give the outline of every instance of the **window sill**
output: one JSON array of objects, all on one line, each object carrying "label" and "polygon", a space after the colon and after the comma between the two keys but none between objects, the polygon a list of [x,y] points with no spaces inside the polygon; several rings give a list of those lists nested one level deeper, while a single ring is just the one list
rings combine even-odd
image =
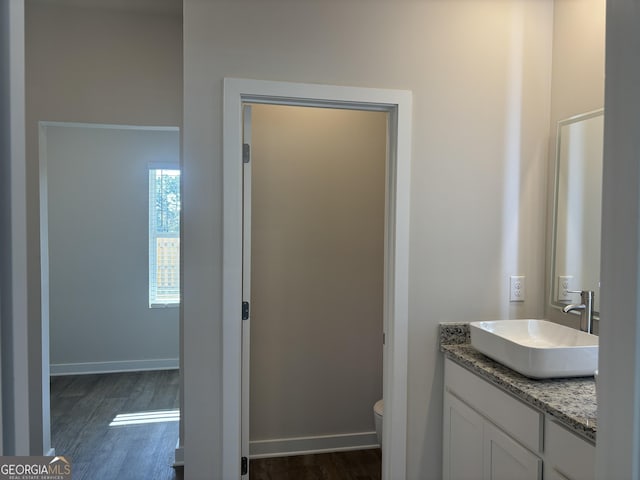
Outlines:
[{"label": "window sill", "polygon": [[177,302],[175,303],[157,303],[149,304],[149,308],[151,309],[164,308],[179,308],[180,304],[181,303]]}]

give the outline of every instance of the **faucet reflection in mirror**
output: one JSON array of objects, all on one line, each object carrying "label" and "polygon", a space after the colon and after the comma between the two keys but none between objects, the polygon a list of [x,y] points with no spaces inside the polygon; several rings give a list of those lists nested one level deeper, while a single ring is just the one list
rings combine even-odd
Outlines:
[{"label": "faucet reflection in mirror", "polygon": [[586,312],[578,305],[586,305],[582,292],[593,292],[589,312],[589,325],[583,325],[585,319],[581,314],[581,329],[592,328],[590,319],[599,317],[600,257],[602,183],[603,122],[604,114],[602,109],[560,121],[558,125],[555,190],[550,301],[553,306],[562,309],[569,308],[566,312],[575,311]]}]

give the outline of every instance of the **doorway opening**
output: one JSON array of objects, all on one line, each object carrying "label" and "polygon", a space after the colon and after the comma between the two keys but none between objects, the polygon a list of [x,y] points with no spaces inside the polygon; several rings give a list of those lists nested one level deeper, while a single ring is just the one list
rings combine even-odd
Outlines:
[{"label": "doorway opening", "polygon": [[[43,402],[46,406],[44,431],[54,433],[44,443],[59,455],[68,455],[76,462],[91,461],[91,439],[83,436],[98,432],[102,442],[124,445],[116,438],[132,440],[132,425],[156,431],[145,446],[157,440],[162,443],[162,455],[173,459],[178,438],[180,384],[179,375],[179,295],[166,296],[176,290],[179,280],[179,128],[54,122],[39,122],[43,363]],[[74,432],[78,425],[89,424],[99,416],[101,422]],[[162,411],[167,415],[148,415],[148,411]],[[138,461],[134,453],[127,462]]]},{"label": "doorway opening", "polygon": [[[246,295],[250,297],[249,317],[243,324],[249,332],[250,365],[242,365],[249,373],[250,472],[257,465],[270,466],[274,461],[256,461],[261,458],[375,449],[379,446],[372,407],[382,398],[384,247],[387,112],[259,104],[244,105],[244,144],[249,146],[250,159],[245,165],[245,264],[252,266],[243,281]],[[366,468],[375,479],[380,477],[380,453],[358,454],[360,468]]]},{"label": "doorway opening", "polygon": [[242,111],[244,104],[268,104],[386,112],[387,122],[385,189],[383,321],[385,341],[383,349],[383,395],[384,399],[382,473],[383,479],[404,478],[406,468],[407,348],[408,305],[409,183],[411,132],[411,93],[406,91],[232,79],[226,79],[224,86],[224,154],[223,343],[223,477],[240,478],[242,459],[249,457],[249,396],[247,390],[248,375],[243,375],[243,358],[248,352],[248,322],[241,322],[243,301],[248,301],[242,270],[250,267],[243,252],[243,234],[250,226],[244,225],[243,204],[243,134]]}]

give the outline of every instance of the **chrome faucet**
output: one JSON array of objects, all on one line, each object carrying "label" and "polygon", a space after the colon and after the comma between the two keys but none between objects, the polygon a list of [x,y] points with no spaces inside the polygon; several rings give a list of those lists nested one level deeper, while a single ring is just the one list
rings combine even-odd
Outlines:
[{"label": "chrome faucet", "polygon": [[581,304],[570,304],[565,306],[562,310],[564,313],[568,313],[572,311],[580,311],[580,330],[589,333],[593,333],[593,315],[594,293],[593,291],[585,290],[580,291],[570,291],[567,293],[579,293],[581,296]]}]

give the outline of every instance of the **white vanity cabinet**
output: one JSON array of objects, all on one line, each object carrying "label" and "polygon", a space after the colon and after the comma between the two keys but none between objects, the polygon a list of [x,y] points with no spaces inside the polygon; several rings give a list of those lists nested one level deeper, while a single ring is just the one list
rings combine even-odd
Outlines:
[{"label": "white vanity cabinet", "polygon": [[445,451],[444,478],[454,480],[462,479],[475,480],[502,480],[524,479],[537,480],[541,478],[541,459],[516,442],[494,425],[464,403],[451,394],[445,394],[445,426],[444,439]]},{"label": "white vanity cabinet", "polygon": [[[541,441],[539,435],[542,418],[541,413],[527,406],[458,365],[447,359],[445,363],[445,379],[443,449],[443,479],[448,480],[538,480],[542,478],[542,458],[531,452],[540,449]],[[512,422],[513,430],[509,431],[507,427]]]},{"label": "white vanity cabinet", "polygon": [[445,359],[445,380],[443,430],[443,480],[592,480],[595,476],[594,464],[595,447],[557,423],[542,412],[520,401],[449,359]]}]

